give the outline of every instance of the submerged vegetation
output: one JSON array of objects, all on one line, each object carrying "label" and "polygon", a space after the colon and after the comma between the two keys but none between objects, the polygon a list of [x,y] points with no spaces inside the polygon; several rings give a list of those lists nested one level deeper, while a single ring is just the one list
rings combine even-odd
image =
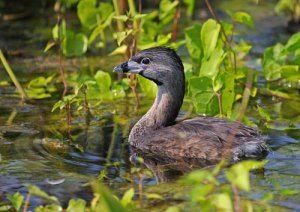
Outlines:
[{"label": "submerged vegetation", "polygon": [[[255,29],[255,24],[250,14],[241,11],[235,12],[229,11],[225,18],[219,18],[210,1],[206,0],[205,4],[212,17],[202,21],[193,18],[196,8],[196,0],[164,0],[160,1],[157,9],[144,10],[142,1],[57,0],[53,6],[56,20],[44,50],[46,55],[57,54],[58,73],[44,74],[26,82],[23,90],[8,64],[4,56],[0,50],[1,61],[23,98],[27,101],[56,98],[56,102],[52,108],[52,112],[62,111],[60,117],[66,117],[67,129],[51,129],[52,136],[61,141],[62,145],[74,146],[79,152],[84,152],[84,145],[75,142],[77,137],[71,135],[72,121],[77,116],[83,116],[88,126],[94,115],[93,113],[100,104],[133,96],[138,109],[142,99],[155,97],[156,88],[153,83],[134,75],[124,76],[120,75],[116,76],[101,69],[82,70],[75,72],[65,67],[65,63],[71,58],[96,55],[100,52],[109,55],[110,63],[126,60],[140,50],[156,46],[166,46],[176,49],[183,57],[187,87],[185,99],[191,108],[183,117],[190,117],[193,110],[196,114],[224,117],[271,130],[274,123],[273,116],[261,103],[259,95],[281,100],[292,100],[299,106],[300,75],[299,71],[300,59],[300,32],[292,35],[288,40],[266,48],[254,67],[248,64],[252,46],[239,35],[238,27]],[[245,196],[251,189],[250,182],[251,170],[261,171],[267,162],[244,161],[229,167],[225,160],[213,168],[194,171],[179,179],[176,183],[180,189],[190,191],[181,196],[148,192],[143,186],[144,179],[154,174],[146,166],[142,158],[137,158],[137,165],[130,168],[129,173],[119,173],[121,179],[132,183],[115,196],[108,188],[111,182],[107,171],[108,167],[121,165],[111,160],[112,155],[110,147],[114,148],[116,137],[114,131],[104,167],[99,173],[98,178],[84,186],[93,188],[94,197],[87,200],[71,198],[67,206],[56,197],[47,194],[34,185],[28,184],[24,185],[28,190],[26,198],[21,193],[8,194],[6,200],[0,203],[0,211],[28,211],[30,207],[35,207],[35,211],[136,211],[144,209],[143,202],[168,202],[163,210],[170,212],[175,211],[200,209],[204,211],[218,210],[225,211],[252,211],[257,208],[272,210],[269,202],[274,199],[274,194],[268,191],[257,200],[251,200]],[[128,135],[129,121],[118,115],[118,111],[114,111],[114,130],[118,129],[117,125],[123,126],[123,136]],[[276,8],[280,10],[287,5],[295,10],[292,17],[297,19],[299,3],[295,1],[280,1]],[[288,196],[298,194],[297,190],[283,189],[275,185],[278,195],[284,198]],[[47,201],[42,204],[31,206],[31,195]],[[299,120],[288,122],[288,129],[299,129]],[[64,152],[64,148],[55,146],[53,141],[49,147]],[[66,140],[63,131],[68,131],[69,135]],[[75,17],[69,18],[68,14],[76,13]],[[247,111],[255,111],[255,115],[249,115]],[[6,84],[0,80],[0,85]]]}]

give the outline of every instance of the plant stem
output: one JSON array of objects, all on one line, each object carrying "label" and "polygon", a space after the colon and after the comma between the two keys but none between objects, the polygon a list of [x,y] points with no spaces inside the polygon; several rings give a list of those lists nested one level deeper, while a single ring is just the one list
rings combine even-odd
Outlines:
[{"label": "plant stem", "polygon": [[[113,0],[113,4],[116,16],[122,15],[121,11],[120,4],[119,0]],[[117,31],[124,31],[124,24],[121,20],[117,20]]]},{"label": "plant stem", "polygon": [[178,25],[178,21],[180,18],[181,14],[179,6],[177,6],[175,15],[174,16],[173,27],[172,38],[172,42],[176,42],[177,38]]},{"label": "plant stem", "polygon": [[68,88],[64,73],[64,67],[62,61],[62,56],[63,58],[62,53],[61,46],[60,44],[59,57],[59,65],[61,78],[64,88],[63,94],[62,95],[62,99],[63,99],[67,92],[67,86]]},{"label": "plant stem", "polygon": [[218,99],[219,105],[220,116],[222,117],[223,115],[222,100],[222,93],[221,95],[220,91],[216,92],[215,95],[216,95]]},{"label": "plant stem", "polygon": [[253,81],[253,70],[249,69],[248,69],[249,70],[248,72],[247,79],[245,87],[243,94],[242,102],[241,105],[237,119],[237,121],[241,121],[246,111],[248,104],[251,92],[252,85]]},{"label": "plant stem", "polygon": [[23,211],[23,212],[27,212],[28,211],[28,207],[31,195],[32,194],[28,193],[24,204]]},{"label": "plant stem", "polygon": [[15,75],[6,59],[1,49],[0,50],[0,58],[4,67],[9,75],[11,79],[16,87],[18,91],[21,95],[22,99],[27,99],[28,97],[18,80]]}]

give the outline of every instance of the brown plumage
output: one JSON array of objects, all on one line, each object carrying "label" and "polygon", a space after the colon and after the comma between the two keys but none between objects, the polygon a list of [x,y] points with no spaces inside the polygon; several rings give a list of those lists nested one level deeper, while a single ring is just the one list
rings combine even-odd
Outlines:
[{"label": "brown plumage", "polygon": [[114,71],[139,74],[157,84],[158,90],[154,104],[149,110],[136,124],[132,129],[129,136],[129,143],[139,151],[157,158],[183,160],[201,161],[207,164],[214,164],[224,157],[231,159],[231,161],[238,161],[244,159],[260,159],[265,157],[268,153],[268,149],[262,137],[256,129],[245,125],[222,118],[208,117],[197,117],[181,121],[177,123],[175,121],[183,101],[185,89],[185,80],[182,62],[174,50],[163,47],[156,47],[141,51],[129,60],[115,67]]}]

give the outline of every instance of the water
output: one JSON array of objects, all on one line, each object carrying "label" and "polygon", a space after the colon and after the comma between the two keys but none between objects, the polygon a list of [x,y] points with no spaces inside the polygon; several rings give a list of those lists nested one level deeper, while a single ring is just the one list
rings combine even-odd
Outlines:
[{"label": "water", "polygon": [[[129,161],[130,149],[126,140],[130,128],[136,121],[151,105],[152,99],[142,97],[140,111],[135,111],[135,103],[133,98],[115,101],[104,102],[90,109],[94,117],[89,117],[82,111],[72,111],[71,125],[67,125],[66,115],[65,111],[50,113],[52,106],[59,97],[57,96],[49,100],[38,100],[34,102],[23,102],[13,95],[14,89],[10,86],[2,86],[0,90],[0,201],[4,199],[5,194],[10,194],[19,191],[25,194],[26,190],[21,184],[30,183],[37,185],[50,194],[57,196],[63,202],[67,202],[70,197],[78,197],[88,199],[92,198],[92,192],[82,185],[101,174],[105,175],[116,193],[122,193],[128,186],[128,174],[134,165]],[[260,96],[258,101],[273,118],[270,122],[259,121],[255,111],[250,112],[265,136],[272,151],[267,158],[268,162],[262,175],[252,174],[252,192],[246,196],[253,199],[258,199],[268,192],[273,192],[275,197],[272,203],[285,209],[300,210],[299,196],[282,197],[279,190],[286,189],[293,189],[300,190],[300,118],[299,103],[295,100],[280,100],[269,97]],[[1,23],[0,30],[6,33],[0,39],[1,47],[7,41],[6,50],[19,49],[23,51],[21,55],[8,57],[21,83],[27,82],[28,78],[51,72],[57,72],[57,57],[51,55],[46,57],[41,51],[45,38],[37,38],[33,25],[38,24],[42,26],[49,24],[47,19],[39,21],[35,20],[26,20],[21,22]],[[265,47],[273,44],[279,40],[285,40],[288,36],[284,31],[283,27],[284,20],[276,18],[280,21],[273,21],[274,14],[270,14],[271,6],[266,4],[259,15],[255,15],[257,31],[245,30],[241,37],[254,45],[251,57],[246,64],[260,70],[260,65],[257,61],[257,57],[263,53]],[[100,68],[109,72],[117,61],[111,61],[101,56],[88,58],[72,59],[65,61],[66,68],[74,71],[87,70],[96,70]],[[144,179],[146,189],[160,193],[173,193],[172,186],[172,182],[156,186],[157,178],[155,176]],[[0,66],[0,81],[9,79],[3,73],[4,69]],[[187,102],[182,109],[182,115],[189,109]],[[167,176],[172,181],[178,173],[172,173]],[[39,199],[34,199],[33,205],[44,203]],[[293,96],[299,97],[299,90],[293,90]],[[149,203],[148,209],[154,209],[157,205]],[[50,31],[47,29],[37,33],[43,35]],[[10,37],[11,33],[20,32],[16,37]],[[179,187],[175,192],[182,193]],[[34,42],[33,51],[30,50]]]}]

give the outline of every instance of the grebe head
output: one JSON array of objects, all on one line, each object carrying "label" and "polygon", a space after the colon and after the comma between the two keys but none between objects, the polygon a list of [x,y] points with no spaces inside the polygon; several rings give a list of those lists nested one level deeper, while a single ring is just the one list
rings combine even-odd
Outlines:
[{"label": "grebe head", "polygon": [[169,48],[163,47],[155,47],[153,48],[147,49],[139,52],[127,61],[119,65],[114,68],[114,72],[118,72],[139,74],[144,77],[155,82],[158,86],[162,85],[166,85],[174,80],[178,80],[184,83],[184,71],[183,66],[181,60],[174,50]]}]

